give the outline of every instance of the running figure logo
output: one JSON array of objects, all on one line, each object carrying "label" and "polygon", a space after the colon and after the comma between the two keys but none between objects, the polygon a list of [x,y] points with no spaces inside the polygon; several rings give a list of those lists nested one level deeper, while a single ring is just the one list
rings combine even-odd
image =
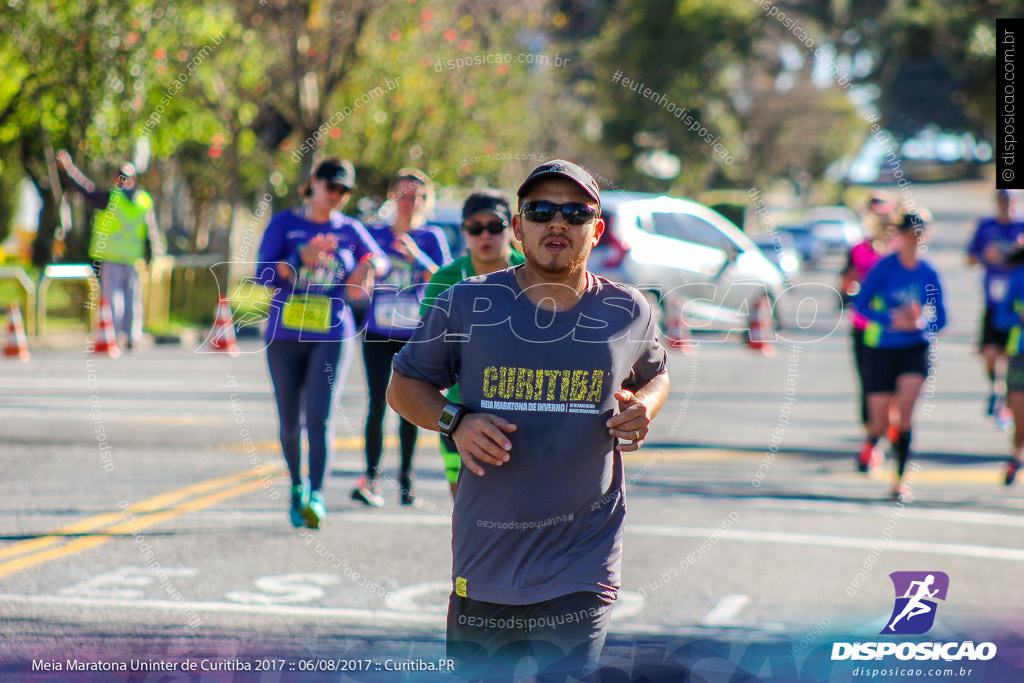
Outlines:
[{"label": "running figure logo", "polygon": [[934,599],[945,600],[949,583],[948,575],[939,571],[899,571],[889,574],[894,586],[896,598],[893,610],[886,627],[879,633],[883,635],[917,635],[926,633],[933,626],[937,604]]}]

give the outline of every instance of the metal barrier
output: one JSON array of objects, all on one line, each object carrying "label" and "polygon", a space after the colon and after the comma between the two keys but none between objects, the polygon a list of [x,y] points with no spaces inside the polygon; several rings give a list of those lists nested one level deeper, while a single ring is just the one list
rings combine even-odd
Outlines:
[{"label": "metal barrier", "polygon": [[178,317],[203,325],[213,323],[219,294],[229,294],[226,276],[228,264],[221,255],[197,255],[195,256],[175,257],[169,274],[168,291],[168,310]]},{"label": "metal barrier", "polygon": [[93,329],[95,320],[98,316],[98,303],[100,299],[100,288],[91,264],[57,264],[46,267],[40,280],[37,297],[37,323],[35,332],[37,337],[45,334],[47,308],[46,295],[50,285],[55,280],[85,280],[90,290],[90,300],[96,302],[97,306],[93,309],[96,315],[90,315],[87,324],[89,331]]},{"label": "metal barrier", "polygon": [[25,292],[26,300],[24,310],[24,315],[27,334],[32,335],[36,332],[36,306],[37,296],[35,284],[24,268],[17,266],[2,266],[0,269],[0,280],[4,280],[8,279],[17,281],[22,287]]},{"label": "metal barrier", "polygon": [[[227,293],[227,263],[219,256],[200,255],[181,257],[155,257],[146,269],[141,266],[141,261],[137,264],[144,307],[145,326],[163,327],[168,325],[172,314],[179,318],[201,322],[212,321],[216,308],[218,295]],[[85,280],[89,288],[89,300],[94,303],[87,324],[90,331],[94,330],[99,316],[100,288],[92,266],[88,264],[54,264],[46,267],[37,287],[23,267],[0,267],[0,279],[16,279],[25,290],[27,299],[25,310],[27,332],[37,337],[46,334],[47,303],[46,296],[53,281]]]}]

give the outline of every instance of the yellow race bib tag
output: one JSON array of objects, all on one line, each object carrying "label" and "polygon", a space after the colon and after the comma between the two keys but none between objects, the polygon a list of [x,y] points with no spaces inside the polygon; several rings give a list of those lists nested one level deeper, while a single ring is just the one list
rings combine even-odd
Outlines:
[{"label": "yellow race bib tag", "polygon": [[308,295],[290,295],[282,309],[281,324],[285,329],[322,333],[327,333],[330,329],[331,301],[328,296]]},{"label": "yellow race bib tag", "polygon": [[468,582],[466,578],[461,577],[457,577],[455,584],[455,591],[457,596],[463,597],[467,597],[467,586]]}]

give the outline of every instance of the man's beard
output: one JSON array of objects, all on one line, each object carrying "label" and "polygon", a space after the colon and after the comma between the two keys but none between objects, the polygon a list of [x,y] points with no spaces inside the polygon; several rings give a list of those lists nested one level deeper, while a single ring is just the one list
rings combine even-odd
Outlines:
[{"label": "man's beard", "polygon": [[[583,250],[572,259],[564,266],[557,265],[557,255],[555,255],[554,262],[549,264],[539,259],[534,260],[533,265],[538,271],[552,275],[561,275],[576,272],[580,272],[585,270],[589,256],[589,250]],[[546,254],[542,247],[538,250]]]}]

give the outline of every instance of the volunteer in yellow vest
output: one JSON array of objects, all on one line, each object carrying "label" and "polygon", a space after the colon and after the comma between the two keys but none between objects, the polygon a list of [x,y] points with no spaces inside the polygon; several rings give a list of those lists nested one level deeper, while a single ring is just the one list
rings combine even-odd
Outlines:
[{"label": "volunteer in yellow vest", "polygon": [[64,149],[57,152],[58,167],[63,169],[74,187],[84,196],[89,207],[95,209],[89,247],[89,256],[100,269],[101,294],[109,301],[115,330],[121,343],[130,350],[141,340],[143,321],[143,309],[140,280],[136,264],[140,259],[148,262],[151,257],[162,255],[163,247],[156,221],[152,199],[148,193],[135,187],[135,168],[130,164],[123,165],[118,173],[115,187],[109,190],[101,190],[74,165],[69,154]]}]

